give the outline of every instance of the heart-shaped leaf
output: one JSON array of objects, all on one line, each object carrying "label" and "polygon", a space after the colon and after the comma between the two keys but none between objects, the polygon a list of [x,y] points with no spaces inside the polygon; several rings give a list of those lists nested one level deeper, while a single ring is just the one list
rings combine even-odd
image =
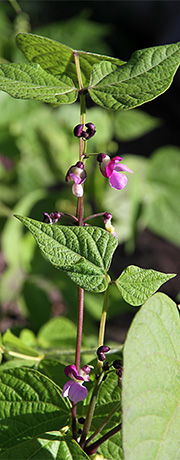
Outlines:
[{"label": "heart-shaped leaf", "polygon": [[124,348],[124,364],[122,394],[123,418],[123,438],[124,460],[173,460],[179,458],[180,446],[179,428],[180,423],[180,329],[179,314],[175,303],[163,293],[157,293],[145,303],[135,317],[130,328]]},{"label": "heart-shaped leaf", "polygon": [[93,66],[89,86],[89,93],[94,102],[108,109],[119,110],[127,110],[136,107],[157,97],[168,89],[172,81],[174,75],[180,64],[180,41],[179,43],[149,48],[134,52],[128,62],[118,68],[113,63],[105,61]]},{"label": "heart-shaped leaf", "polygon": [[89,291],[101,292],[107,289],[110,278],[107,274],[113,254],[117,246],[117,239],[105,230],[98,227],[70,227],[46,224],[21,216],[16,216],[32,233],[45,257],[57,268],[65,271],[71,279],[81,287]]},{"label": "heart-shaped leaf", "polygon": [[60,104],[66,104],[75,102],[77,98],[77,91],[71,79],[66,76],[62,77],[61,80],[43,70],[39,64],[0,64],[0,89],[6,92],[15,98],[26,99],[34,99],[52,104],[57,107]]},{"label": "heart-shaped leaf", "polygon": [[72,79],[76,87],[79,87],[77,78],[77,74],[74,57],[74,53],[78,54],[80,62],[81,74],[84,87],[86,87],[89,83],[91,69],[93,65],[105,60],[112,62],[118,66],[124,64],[124,61],[111,57],[83,51],[78,51],[78,52],[70,47],[51,39],[33,34],[21,33],[16,36],[17,45],[26,57],[29,62],[38,63],[45,70],[53,75],[67,75]]},{"label": "heart-shaped leaf", "polygon": [[153,294],[167,281],[177,275],[173,274],[167,274],[163,273],[150,269],[143,269],[139,267],[133,265],[126,268],[115,282],[116,285],[122,296],[126,302],[134,306],[138,306],[141,305]]}]

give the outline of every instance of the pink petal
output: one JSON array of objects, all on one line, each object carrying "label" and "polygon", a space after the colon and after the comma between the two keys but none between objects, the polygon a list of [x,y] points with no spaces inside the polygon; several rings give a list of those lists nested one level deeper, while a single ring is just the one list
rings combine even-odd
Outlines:
[{"label": "pink petal", "polygon": [[70,381],[66,382],[63,388],[62,395],[62,397],[68,397],[69,395],[69,391],[71,387],[74,383],[74,381],[72,380],[68,380]]},{"label": "pink petal", "polygon": [[70,387],[68,397],[69,395],[69,399],[74,402],[78,402],[83,400],[87,397],[88,393],[88,392],[87,388],[82,386],[83,385],[77,382],[74,382],[72,386]]},{"label": "pink petal", "polygon": [[77,184],[80,184],[82,182],[81,178],[71,172],[69,175],[73,181]]},{"label": "pink petal", "polygon": [[72,192],[74,196],[78,197],[82,197],[84,192],[83,189],[83,188],[82,184],[78,184],[74,183],[72,187]]},{"label": "pink petal", "polygon": [[66,365],[65,371],[64,369],[65,374],[67,377],[71,375],[75,378],[77,378],[78,374],[78,372],[75,365],[68,365],[67,367]]},{"label": "pink petal", "polygon": [[115,166],[115,161],[111,160],[106,167],[106,177],[110,177],[112,174],[114,170]]},{"label": "pink petal", "polygon": [[127,182],[127,178],[124,174],[118,173],[115,170],[111,175],[109,179],[109,184],[110,182],[111,187],[116,189],[119,190],[123,189],[126,186]]},{"label": "pink petal", "polygon": [[134,172],[127,166],[123,164],[116,164],[114,169],[117,171],[126,171],[132,173]]}]

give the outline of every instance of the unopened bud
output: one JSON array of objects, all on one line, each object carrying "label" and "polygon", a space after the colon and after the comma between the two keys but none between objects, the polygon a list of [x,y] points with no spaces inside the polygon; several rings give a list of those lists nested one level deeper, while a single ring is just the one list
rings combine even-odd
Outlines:
[{"label": "unopened bud", "polygon": [[97,351],[97,354],[99,361],[105,361],[106,359],[105,353],[107,353],[110,349],[110,347],[103,345],[105,346],[100,346]]}]

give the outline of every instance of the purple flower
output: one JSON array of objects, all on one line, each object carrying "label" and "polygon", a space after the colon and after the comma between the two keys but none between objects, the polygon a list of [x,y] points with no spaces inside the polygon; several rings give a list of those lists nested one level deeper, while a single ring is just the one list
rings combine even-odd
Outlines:
[{"label": "purple flower", "polygon": [[71,379],[65,384],[63,388],[62,397],[69,397],[70,400],[74,402],[78,402],[83,400],[87,397],[88,393],[87,387],[83,387],[83,383],[86,381],[89,381],[89,374],[91,369],[90,366],[84,366],[84,367],[80,369],[79,374],[78,372],[75,365],[68,365],[65,369],[65,375]]},{"label": "purple flower", "polygon": [[109,182],[112,188],[119,190],[123,189],[126,186],[127,182],[127,177],[123,174],[118,172],[123,171],[133,173],[133,172],[129,167],[125,165],[120,163],[122,160],[122,158],[118,156],[115,157],[111,160],[109,156],[105,154],[101,153],[100,153],[97,158],[97,162],[98,161],[100,166],[100,170],[104,177],[105,177],[109,178]]},{"label": "purple flower", "polygon": [[78,161],[76,164],[71,166],[68,171],[66,175],[65,180],[67,182],[71,180],[75,181],[74,182],[72,189],[73,194],[78,197],[84,196],[83,195],[83,189],[82,185],[85,180],[87,176],[87,174],[84,168],[84,164],[82,161]]}]

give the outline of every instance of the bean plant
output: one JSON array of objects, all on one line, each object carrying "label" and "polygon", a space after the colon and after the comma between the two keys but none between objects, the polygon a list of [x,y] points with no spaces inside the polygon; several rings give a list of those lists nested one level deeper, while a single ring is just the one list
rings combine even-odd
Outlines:
[{"label": "bean plant", "polygon": [[[7,360],[0,370],[1,420],[0,459],[39,459],[79,460],[104,458],[110,460],[173,460],[180,457],[179,425],[180,421],[179,401],[180,397],[180,326],[177,305],[167,296],[157,291],[161,285],[175,276],[131,265],[125,268],[116,279],[112,279],[110,268],[113,256],[118,244],[118,238],[112,219],[111,208],[89,216],[84,208],[84,197],[87,182],[93,180],[86,171],[88,164],[93,161],[109,187],[118,191],[121,201],[121,191],[131,180],[133,170],[125,164],[120,156],[110,156],[105,152],[91,152],[91,140],[96,134],[96,127],[93,120],[86,119],[87,99],[107,110],[120,111],[130,110],[156,98],[168,89],[180,64],[180,43],[154,47],[134,52],[127,62],[107,56],[76,50],[51,39],[28,33],[18,33],[16,40],[19,48],[30,63],[0,64],[0,89],[18,99],[33,99],[57,107],[62,104],[79,103],[79,118],[71,130],[77,150],[76,163],[70,164],[64,179],[67,187],[72,187],[72,198],[77,200],[76,215],[69,214],[66,209],[44,211],[43,221],[19,215],[14,215],[32,234],[44,256],[53,266],[67,275],[77,286],[78,302],[73,306],[77,313],[76,347],[72,354],[64,351],[62,362],[53,360],[47,351],[27,345],[8,330],[1,340],[1,353]],[[121,297],[130,305],[141,307],[133,320],[124,345],[116,348],[107,343],[105,335],[107,309],[111,307],[111,291],[114,286]],[[86,291],[104,295],[96,349],[93,357],[84,362],[82,344],[84,297]],[[101,218],[102,227],[91,225],[91,219]],[[62,331],[65,324],[61,316]],[[68,220],[69,225],[64,225],[64,219]],[[70,330],[67,340],[71,341]]]}]

